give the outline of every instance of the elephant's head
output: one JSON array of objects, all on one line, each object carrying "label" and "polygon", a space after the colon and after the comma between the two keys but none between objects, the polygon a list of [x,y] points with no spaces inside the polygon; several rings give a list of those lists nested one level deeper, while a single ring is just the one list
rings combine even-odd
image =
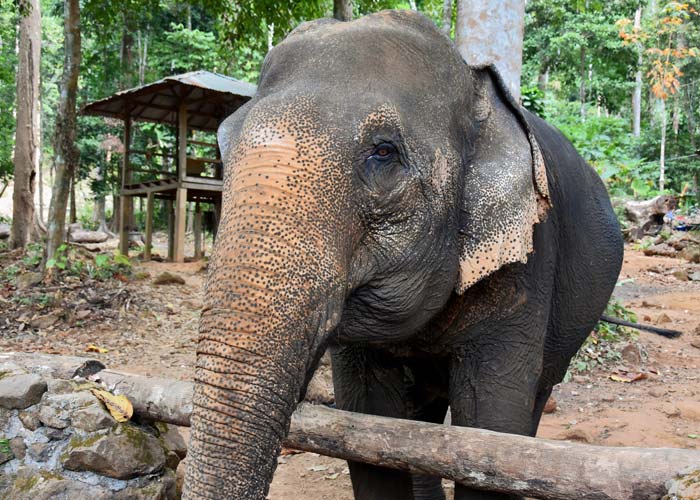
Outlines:
[{"label": "elephant's head", "polygon": [[348,23],[324,20],[303,24],[269,53],[263,65],[257,95],[222,124],[218,135],[226,163],[222,215],[207,285],[205,307],[201,321],[186,498],[264,499],[276,462],[292,414],[328,342],[388,343],[408,340],[443,307],[452,293],[459,293],[505,264],[524,261],[532,248],[532,229],[548,204],[547,185],[539,149],[491,70],[469,68],[446,38],[425,17],[410,11],[383,12]]}]

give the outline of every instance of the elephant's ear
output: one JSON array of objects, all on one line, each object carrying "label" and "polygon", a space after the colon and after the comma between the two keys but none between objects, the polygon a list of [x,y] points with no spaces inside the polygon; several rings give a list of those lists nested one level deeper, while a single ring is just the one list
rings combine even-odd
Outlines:
[{"label": "elephant's ear", "polygon": [[475,92],[472,111],[477,131],[470,163],[466,166],[460,225],[460,271],[456,292],[460,293],[508,263],[526,262],[533,249],[533,225],[543,220],[550,206],[547,178],[542,153],[520,107],[514,102],[494,68],[488,67],[481,69],[472,69]]}]

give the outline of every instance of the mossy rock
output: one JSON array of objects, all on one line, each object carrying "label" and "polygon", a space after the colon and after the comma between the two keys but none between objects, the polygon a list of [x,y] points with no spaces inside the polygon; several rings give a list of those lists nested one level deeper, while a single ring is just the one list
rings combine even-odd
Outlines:
[{"label": "mossy rock", "polygon": [[130,479],[136,477],[160,472],[164,467],[166,458],[163,448],[158,439],[130,423],[124,423],[117,426],[111,431],[107,433],[94,433],[84,437],[74,437],[61,456],[61,461],[66,469],[76,471],[90,471],[101,475],[118,479]]}]

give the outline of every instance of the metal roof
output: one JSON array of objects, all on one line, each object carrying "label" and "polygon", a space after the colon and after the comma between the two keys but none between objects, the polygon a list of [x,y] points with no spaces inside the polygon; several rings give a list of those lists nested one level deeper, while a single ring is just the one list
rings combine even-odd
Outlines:
[{"label": "metal roof", "polygon": [[202,70],[166,77],[156,82],[139,87],[118,92],[112,96],[85,105],[81,110],[81,114],[103,116],[124,119],[128,113],[135,120],[177,125],[177,109],[184,98],[188,112],[188,127],[194,129],[216,131],[220,122],[248,100],[255,94],[256,86],[230,77]]}]

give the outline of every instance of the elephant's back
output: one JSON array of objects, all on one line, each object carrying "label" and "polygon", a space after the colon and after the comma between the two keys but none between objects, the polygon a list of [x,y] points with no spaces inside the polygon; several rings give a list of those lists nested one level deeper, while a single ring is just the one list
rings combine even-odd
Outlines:
[{"label": "elephant's back", "polygon": [[555,284],[544,355],[545,381],[549,383],[557,383],[565,373],[570,357],[574,355],[602,314],[615,286],[623,260],[623,243],[621,231],[604,184],[593,168],[578,154],[572,144],[556,129],[535,115],[527,113],[526,118],[540,145],[545,160],[552,206],[549,217],[557,238]]}]

